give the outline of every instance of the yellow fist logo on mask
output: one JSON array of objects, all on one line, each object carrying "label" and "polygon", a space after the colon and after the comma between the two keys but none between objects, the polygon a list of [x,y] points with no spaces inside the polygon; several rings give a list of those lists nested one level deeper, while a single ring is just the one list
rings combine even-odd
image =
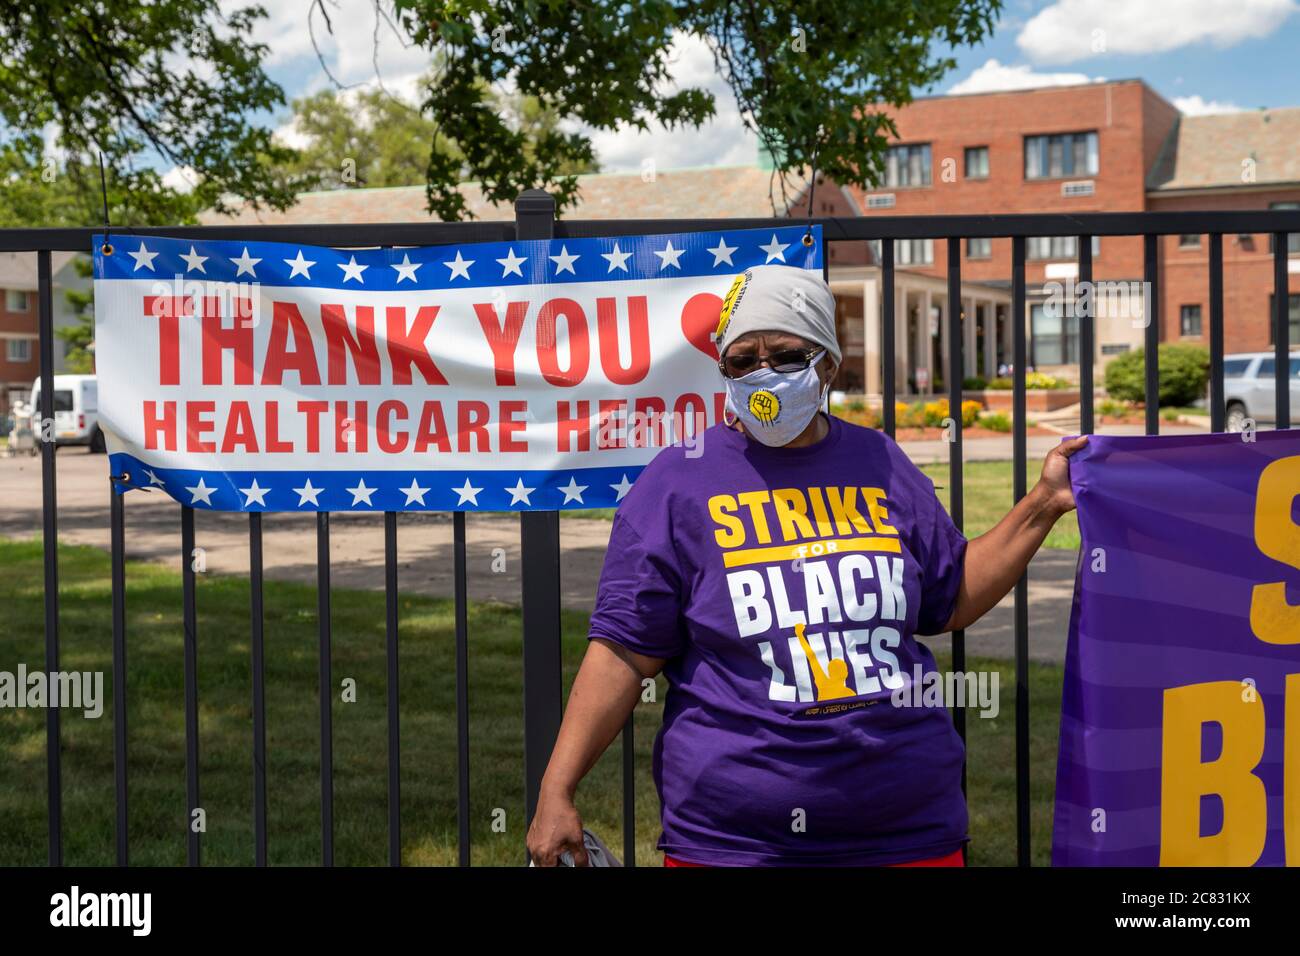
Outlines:
[{"label": "yellow fist logo on mask", "polygon": [[773,392],[764,389],[755,392],[750,398],[748,404],[749,410],[758,421],[764,424],[770,424],[774,422],[780,413],[780,401]]}]

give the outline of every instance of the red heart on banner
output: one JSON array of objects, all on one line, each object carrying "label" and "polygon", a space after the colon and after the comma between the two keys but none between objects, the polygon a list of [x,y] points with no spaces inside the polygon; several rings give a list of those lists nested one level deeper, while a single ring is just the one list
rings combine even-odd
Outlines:
[{"label": "red heart on banner", "polygon": [[711,293],[699,293],[689,299],[683,308],[680,321],[684,336],[693,346],[716,362],[720,357],[712,337],[717,327],[723,304],[721,297]]}]

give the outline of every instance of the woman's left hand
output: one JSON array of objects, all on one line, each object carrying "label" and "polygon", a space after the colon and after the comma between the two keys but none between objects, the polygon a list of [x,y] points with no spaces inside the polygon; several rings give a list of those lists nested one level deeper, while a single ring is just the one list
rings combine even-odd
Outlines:
[{"label": "woman's left hand", "polygon": [[1043,496],[1045,506],[1058,517],[1076,508],[1069,477],[1068,458],[1086,445],[1089,437],[1085,435],[1064,441],[1050,451],[1045,458],[1040,479],[1035,491]]}]

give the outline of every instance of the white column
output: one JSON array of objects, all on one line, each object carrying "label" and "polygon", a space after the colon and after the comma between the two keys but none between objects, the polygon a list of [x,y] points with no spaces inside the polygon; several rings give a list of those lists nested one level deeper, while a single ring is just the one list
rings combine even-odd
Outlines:
[{"label": "white column", "polygon": [[873,278],[868,278],[863,281],[863,322],[864,350],[863,361],[864,389],[867,394],[878,394],[882,391],[881,352],[881,283],[884,277],[882,273]]},{"label": "white column", "polygon": [[987,379],[994,377],[996,364],[997,306],[995,302],[987,299],[984,303],[984,353],[983,360],[984,370],[983,375]]},{"label": "white column", "polygon": [[908,394],[908,379],[912,366],[913,344],[908,334],[907,318],[909,313],[908,296],[910,291],[904,283],[898,283],[895,300],[895,374],[896,390],[898,395]]},{"label": "white column", "polygon": [[927,284],[922,293],[920,322],[918,320],[916,366],[918,370],[924,368],[927,373],[928,380],[926,390],[928,392],[933,390],[934,371],[931,367],[933,350],[930,329],[933,304],[932,292]]},{"label": "white column", "polygon": [[964,304],[965,318],[963,325],[964,334],[963,377],[975,375],[978,367],[977,342],[977,319],[976,304],[973,297],[967,297]]}]

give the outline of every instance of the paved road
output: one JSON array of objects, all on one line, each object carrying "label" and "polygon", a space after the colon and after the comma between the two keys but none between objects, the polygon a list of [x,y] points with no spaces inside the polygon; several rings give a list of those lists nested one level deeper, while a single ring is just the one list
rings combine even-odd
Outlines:
[{"label": "paved road", "polygon": [[[109,548],[107,457],[65,447],[56,456],[60,541]],[[470,514],[466,519],[470,599],[520,603],[520,550],[517,518]],[[1041,551],[1030,568],[1031,657],[1047,661],[1063,661],[1076,558],[1074,551]],[[399,516],[399,586],[413,593],[450,597],[452,592],[452,523],[449,515],[411,513]],[[383,589],[383,516],[342,514],[331,516],[332,583],[338,587]],[[562,523],[561,580],[565,607],[590,611],[608,539],[609,521],[566,517]],[[132,491],[126,501],[127,558],[161,562],[179,570],[179,510],[162,492]],[[273,513],[264,517],[264,564],[268,577],[314,584],[316,572],[315,516]],[[0,458],[0,536],[39,537],[41,527],[41,471],[39,458]],[[246,574],[248,570],[248,522],[242,514],[196,511],[196,542],[203,550],[208,574]],[[1007,658],[1013,655],[1011,598],[1007,599],[967,633],[968,653]],[[949,645],[946,637],[929,642],[936,649]]]}]

